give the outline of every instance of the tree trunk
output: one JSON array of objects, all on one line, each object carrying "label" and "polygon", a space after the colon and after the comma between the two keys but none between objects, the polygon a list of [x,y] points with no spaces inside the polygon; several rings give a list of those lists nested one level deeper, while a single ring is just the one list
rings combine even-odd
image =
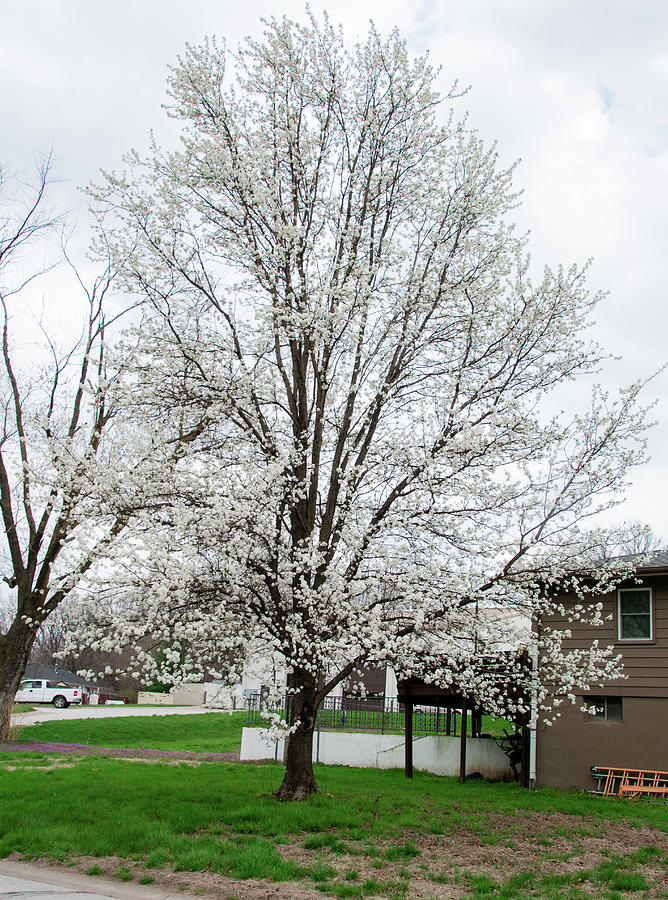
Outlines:
[{"label": "tree trunk", "polygon": [[295,732],[290,735],[288,739],[285,776],[276,796],[279,801],[300,801],[313,794],[320,792],[315,780],[312,763],[313,737],[317,712],[317,705],[315,699],[316,692],[314,687],[300,689],[294,696],[290,719],[292,725],[299,719],[299,724]]},{"label": "tree trunk", "polygon": [[35,638],[35,633],[24,626],[19,628],[16,621],[5,635],[0,635],[0,743],[9,741],[11,718],[15,696],[24,674]]}]

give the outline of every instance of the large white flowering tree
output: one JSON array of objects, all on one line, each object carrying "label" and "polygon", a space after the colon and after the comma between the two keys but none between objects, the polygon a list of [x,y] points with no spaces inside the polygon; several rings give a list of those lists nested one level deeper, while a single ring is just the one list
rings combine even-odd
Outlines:
[{"label": "large white flowering tree", "polygon": [[34,184],[28,185],[0,170],[0,512],[3,527],[0,554],[3,608],[0,623],[0,742],[8,739],[14,698],[40,628],[57,607],[74,594],[98,559],[109,551],[127,521],[116,496],[112,508],[107,467],[111,459],[104,440],[116,409],[109,399],[110,374],[105,357],[107,326],[111,317],[105,314],[105,301],[113,276],[109,267],[88,287],[76,274],[57,308],[53,294],[44,302],[41,319],[30,316],[29,287],[40,276],[64,260],[61,252],[49,254],[44,238],[62,233],[64,219],[49,212],[49,160],[42,165]]},{"label": "large white flowering tree", "polygon": [[[125,617],[115,634],[122,644],[149,634],[163,646],[162,661],[187,669],[198,650],[229,660],[246,643],[285,660],[294,694],[286,773],[278,798],[299,799],[317,790],[310,761],[316,713],[326,694],[363,664],[391,662],[400,672],[427,668],[429,677],[447,680],[451,668],[471,673],[471,646],[488,653],[504,618],[494,614],[481,629],[479,611],[491,602],[530,614],[546,602],[547,587],[578,566],[585,543],[577,522],[614,501],[629,467],[641,457],[643,421],[633,386],[614,403],[597,390],[582,414],[552,419],[545,412],[552,391],[564,382],[596,371],[602,352],[584,336],[593,304],[582,268],[547,270],[533,281],[522,239],[507,219],[517,201],[510,175],[468,126],[447,113],[456,96],[436,93],[436,74],[424,58],[410,59],[397,33],[384,40],[372,28],[365,42],[350,48],[329,24],[270,21],[263,42],[248,41],[234,54],[211,41],[187,49],[170,76],[170,115],[183,124],[181,149],[130,155],[124,174],[110,174],[92,193],[107,215],[106,238],[122,262],[124,284],[145,299],[145,316],[137,338],[133,376],[126,384],[137,439],[152,443],[149,472],[135,474],[146,492],[152,479],[165,504],[140,523],[133,560],[124,560],[136,594],[126,594]],[[545,650],[562,661],[551,670],[569,691],[607,666],[598,650],[572,658],[546,640]],[[609,572],[599,571],[585,590],[602,590]]]}]

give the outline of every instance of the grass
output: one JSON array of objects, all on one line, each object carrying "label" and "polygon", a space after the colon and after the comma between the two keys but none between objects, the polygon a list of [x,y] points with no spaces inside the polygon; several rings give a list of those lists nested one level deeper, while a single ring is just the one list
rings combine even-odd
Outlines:
[{"label": "grass", "polygon": [[[274,764],[149,764],[99,757],[72,760],[32,753],[4,753],[0,752],[0,857],[14,852],[26,857],[46,857],[96,873],[149,885],[165,870],[289,882],[302,880],[328,897],[406,900],[419,880],[421,895],[431,896],[439,883],[456,887],[475,900],[583,900],[594,895],[605,900],[633,898],[668,881],[668,804],[628,802],[557,790],[526,791],[514,784],[466,783],[418,772],[410,782],[400,772],[318,766],[315,773],[323,793],[299,804],[278,804],[272,796],[282,777],[282,768]],[[245,713],[61,721],[24,728],[23,738],[107,746],[216,751],[238,747]],[[589,852],[587,843],[618,824],[623,825],[624,846],[611,846],[607,856]],[[476,848],[471,866],[447,864],[454,848],[470,841]],[[656,847],[632,839],[642,825],[656,829]],[[481,847],[505,861],[496,867],[480,863]],[[521,842],[533,859],[508,866]],[[521,832],[526,818],[539,824],[528,828]],[[576,863],[566,872],[563,862]]]},{"label": "grass", "polygon": [[25,713],[33,711],[34,707],[23,704],[14,704],[12,709],[13,714]]},{"label": "grass", "polygon": [[[188,715],[161,715],[158,708],[155,715],[62,720],[21,727],[20,740],[25,741],[70,742],[99,747],[122,748],[135,748],[203,752],[238,752],[241,744],[241,733],[248,720],[246,711],[239,711],[231,714],[214,712]],[[429,729],[421,727],[421,717],[416,716],[416,734],[427,733]],[[492,727],[491,721],[483,729]]]},{"label": "grass", "polygon": [[[603,897],[607,900],[620,900],[624,895],[647,891],[650,886],[647,877],[634,869],[645,864],[649,857],[661,866],[668,876],[668,854],[655,848],[648,848],[635,853],[617,854],[598,866],[573,872],[554,875],[545,875],[528,871],[499,881],[484,875],[465,874],[464,879],[471,887],[473,900],[511,900],[538,897],[548,900],[585,900],[594,896]],[[592,888],[597,891],[595,895],[590,892]]]},{"label": "grass", "polygon": [[[493,846],[511,835],[527,813],[558,813],[560,817],[543,835],[556,840],[566,828],[577,842],[615,822],[623,822],[632,834],[635,825],[649,825],[668,835],[668,806],[603,799],[554,789],[529,792],[514,784],[467,783],[418,772],[409,782],[397,771],[357,770],[340,767],[317,767],[317,779],[325,792],[299,804],[277,804],[272,795],[283,775],[280,766],[216,763],[197,766],[135,763],[102,757],[85,757],[70,768],[46,765],[28,754],[0,753],[0,857],[16,852],[25,857],[49,857],[65,863],[80,858],[117,858],[116,878],[137,880],[154,876],[161,870],[216,873],[239,879],[255,878],[283,881],[306,880],[331,897],[409,897],[410,880],[426,867],[423,848],[435,833],[446,847],[460,831],[474,836],[477,844]],[[644,855],[617,856],[574,876],[519,872],[505,878],[471,872],[462,876],[473,898],[584,897],[582,884],[595,885],[605,898],[645,889],[647,865],[667,867],[668,855],[646,849]],[[284,845],[292,845],[299,854],[282,855]],[[569,830],[563,816],[578,816]],[[444,877],[442,872],[434,872],[434,884]]]},{"label": "grass", "polygon": [[231,714],[213,712],[204,714],[139,716],[62,720],[23,727],[21,734],[21,741],[39,741],[79,743],[92,746],[116,748],[137,748],[217,753],[238,752],[241,741],[241,731],[247,720],[246,712],[235,712]]}]

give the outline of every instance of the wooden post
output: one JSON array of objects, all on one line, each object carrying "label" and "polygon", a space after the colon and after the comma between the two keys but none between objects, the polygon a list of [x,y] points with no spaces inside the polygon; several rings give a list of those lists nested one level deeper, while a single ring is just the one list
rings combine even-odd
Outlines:
[{"label": "wooden post", "polygon": [[404,703],[405,727],[405,778],[413,778],[413,700],[407,698]]},{"label": "wooden post", "polygon": [[467,728],[467,701],[464,697],[462,706],[461,725],[460,748],[460,783],[465,783],[466,777],[466,750]]},{"label": "wooden post", "polygon": [[447,707],[446,724],[446,735],[450,736],[451,732],[451,727],[452,711],[450,706]]}]

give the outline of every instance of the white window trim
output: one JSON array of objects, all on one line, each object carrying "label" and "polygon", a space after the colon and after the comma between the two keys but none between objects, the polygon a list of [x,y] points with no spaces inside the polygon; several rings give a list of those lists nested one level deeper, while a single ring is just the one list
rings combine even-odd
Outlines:
[{"label": "white window trim", "polygon": [[[644,586],[633,588],[619,588],[617,591],[617,638],[618,642],[631,643],[654,641],[654,620],[653,593],[651,587]],[[649,609],[650,631],[649,637],[622,637],[621,593],[641,592],[649,592]]]}]

